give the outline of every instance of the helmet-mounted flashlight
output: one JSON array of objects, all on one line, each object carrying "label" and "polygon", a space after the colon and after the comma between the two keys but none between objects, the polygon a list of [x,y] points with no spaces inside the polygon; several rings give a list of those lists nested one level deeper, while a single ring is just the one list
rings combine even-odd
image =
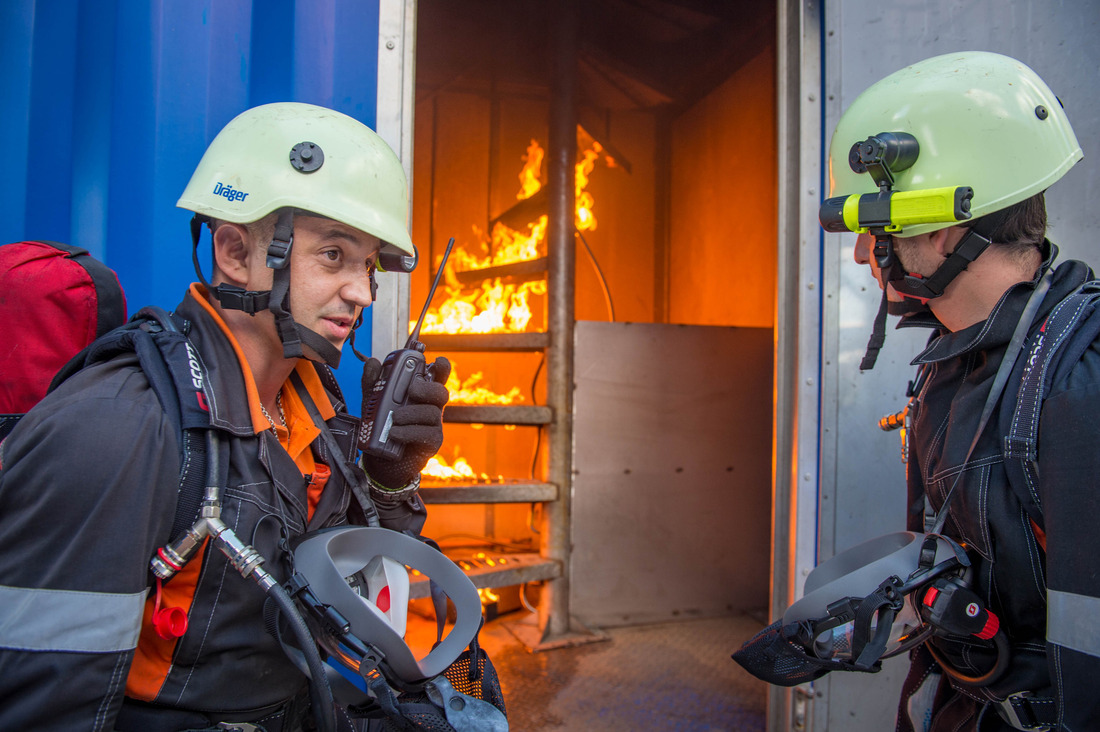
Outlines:
[{"label": "helmet-mounted flashlight", "polygon": [[955,222],[969,219],[973,189],[966,186],[951,186],[939,188],[913,191],[882,191],[870,194],[857,194],[826,199],[819,208],[819,221],[824,230],[835,233],[853,232],[866,233],[874,229],[881,229],[887,233],[901,232],[905,227],[925,223]]},{"label": "helmet-mounted flashlight", "polygon": [[919,157],[919,143],[912,134],[901,132],[882,132],[852,145],[848,159],[849,165],[855,173],[868,173],[879,187],[878,193],[856,194],[826,199],[819,208],[819,220],[824,230],[831,232],[882,233],[899,233],[908,225],[955,222],[969,219],[973,189],[967,186],[953,186],[911,191],[894,191],[895,174],[910,168]]}]

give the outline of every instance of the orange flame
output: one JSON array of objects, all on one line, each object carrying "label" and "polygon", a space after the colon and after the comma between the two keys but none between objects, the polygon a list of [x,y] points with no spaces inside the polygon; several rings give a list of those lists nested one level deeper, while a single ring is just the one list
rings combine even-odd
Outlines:
[{"label": "orange flame", "polygon": [[[422,477],[433,483],[445,482],[458,483],[490,483],[494,480],[485,473],[476,474],[465,458],[458,455],[458,448],[456,447],[453,463],[448,464],[446,460],[438,454],[430,459],[421,472]],[[497,476],[497,482],[503,482],[503,476]]]},{"label": "orange flame", "polygon": [[[530,295],[544,295],[547,290],[546,280],[504,285],[499,278],[484,280],[478,288],[467,291],[454,275],[454,271],[470,271],[522,261],[528,261],[543,256],[548,217],[543,214],[523,231],[513,229],[498,221],[494,226],[487,242],[480,230],[475,227],[483,255],[468,252],[465,248],[456,248],[445,272],[447,299],[436,308],[431,308],[425,318],[422,332],[462,334],[481,333],[522,332],[527,330],[531,317],[528,299]],[[596,229],[597,221],[593,212],[594,198],[586,190],[590,175],[604,148],[594,140],[591,148],[583,152],[582,159],[576,166],[576,206],[575,225],[580,232]],[[516,198],[522,200],[528,198],[541,189],[540,174],[544,152],[536,140],[532,140],[523,159],[525,163],[520,173],[521,189]]]},{"label": "orange flame", "polygon": [[541,189],[540,174],[544,151],[536,140],[532,139],[527,149],[527,153],[522,159],[526,161],[519,175],[521,189],[516,198],[522,200],[529,198]]},{"label": "orange flame", "polygon": [[452,360],[452,370],[446,384],[449,394],[449,404],[476,404],[507,405],[525,401],[518,387],[513,387],[505,394],[498,394],[479,384],[483,377],[483,372],[476,372],[463,381],[458,378],[456,364]]},{"label": "orange flame", "polygon": [[587,231],[596,229],[597,222],[592,210],[594,203],[593,196],[585,190],[587,186],[589,177],[603,149],[600,143],[593,141],[592,147],[583,153],[583,160],[576,165],[575,174],[575,185],[576,207],[575,225],[579,231]]},{"label": "orange flame", "polygon": [[449,266],[445,269],[447,300],[436,309],[430,310],[425,317],[422,328],[422,333],[446,333],[459,334],[517,332],[525,332],[532,316],[528,302],[529,295],[544,295],[547,290],[546,280],[503,284],[500,277],[483,281],[478,289],[466,294]]}]

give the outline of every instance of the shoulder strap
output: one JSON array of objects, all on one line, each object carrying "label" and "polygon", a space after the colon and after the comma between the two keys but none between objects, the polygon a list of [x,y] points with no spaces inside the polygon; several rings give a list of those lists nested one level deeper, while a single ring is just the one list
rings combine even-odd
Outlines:
[{"label": "shoulder strap", "polygon": [[366,484],[365,476],[357,473],[344,459],[344,453],[319,412],[300,377],[296,372],[291,372],[290,379],[312,420],[320,431],[321,436],[328,448],[337,469],[359,503],[369,526],[381,526],[377,510],[369,494]]},{"label": "shoulder strap", "polygon": [[[1005,457],[1036,461],[1037,434],[1042,402],[1052,382],[1057,362],[1066,359],[1071,363],[1079,359],[1097,333],[1079,333],[1072,339],[1075,347],[1062,351],[1070,337],[1076,333],[1082,320],[1094,310],[1096,301],[1100,296],[1100,281],[1088,281],[1056,305],[1040,329],[1038,337],[1030,350],[1021,379],[1017,402],[1010,431],[1004,438]],[[1088,325],[1091,331],[1100,331],[1100,318]]]},{"label": "shoulder strap", "polygon": [[1042,518],[1038,490],[1037,443],[1042,404],[1056,374],[1076,363],[1100,333],[1100,317],[1091,317],[1100,298],[1100,281],[1093,280],[1084,283],[1055,306],[1040,329],[1038,336],[1029,351],[1020,382],[1017,399],[1009,431],[1003,439],[1003,451],[1006,458],[1021,461],[1026,487],[1018,486],[1016,481],[1009,481],[1018,492],[1027,491],[1021,498],[1026,506],[1033,506],[1040,510],[1038,515],[1031,515],[1032,520],[1042,530]]},{"label": "shoulder strap", "polygon": [[187,337],[190,325],[185,319],[157,307],[146,307],[134,315],[128,323],[98,339],[82,351],[60,370],[49,387],[51,391],[79,371],[94,364],[104,362],[125,353],[134,353],[138,358],[142,370],[171,424],[177,425],[177,435],[180,452],[180,474],[177,505],[170,540],[175,540],[193,525],[202,502],[207,466],[205,431],[213,428],[210,423],[207,370],[198,352]]}]

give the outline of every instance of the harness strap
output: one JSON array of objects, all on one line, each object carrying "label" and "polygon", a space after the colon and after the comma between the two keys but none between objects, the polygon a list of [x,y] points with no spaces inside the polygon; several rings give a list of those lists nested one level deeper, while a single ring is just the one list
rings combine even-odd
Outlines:
[{"label": "harness strap", "polygon": [[1004,700],[996,704],[995,708],[1002,719],[1015,729],[1027,731],[1031,730],[1042,731],[1053,729],[1058,723],[1058,712],[1056,700],[1052,698],[1035,696],[1032,692],[1025,691],[1011,694]]},{"label": "harness strap", "polygon": [[[885,581],[870,595],[861,602],[853,622],[852,642],[852,654],[856,657],[853,665],[856,670],[869,671],[883,654],[886,648],[894,619],[903,602],[897,593],[894,577]],[[876,613],[878,617],[874,637],[870,633],[871,619]]]},{"label": "harness strap", "polygon": [[[1004,439],[1005,456],[1024,460],[1033,463],[1037,460],[1037,447],[1038,427],[1043,399],[1053,380],[1055,358],[1071,336],[1075,334],[1081,321],[1093,312],[1096,301],[1100,298],[1100,281],[1090,281],[1083,284],[1055,307],[1044,323],[1037,339],[1029,353],[1026,367],[1021,378],[1018,401],[1009,433]],[[1074,352],[1061,354],[1075,362],[1092,341],[1095,334],[1085,334],[1089,337],[1075,339],[1079,345]],[[1100,331],[1100,319],[1094,328]]]},{"label": "harness strap", "polygon": [[158,307],[147,307],[138,311],[127,324],[98,339],[78,354],[57,373],[50,386],[50,391],[82,369],[129,352],[136,355],[143,373],[162,408],[169,423],[176,426],[180,455],[180,472],[177,504],[170,541],[174,541],[192,526],[198,514],[207,480],[206,467],[209,462],[204,435],[211,428],[207,371],[200,355],[186,335],[189,325],[187,321]]},{"label": "harness strap", "polygon": [[[1029,329],[1040,305],[1050,287],[1053,276],[1052,270],[1048,269],[1043,275],[1028,300],[1017,324],[1009,344],[996,373],[987,398],[973,439],[962,464],[967,464],[982,434],[1021,351]],[[960,470],[938,512],[933,513],[929,502],[926,508],[925,525],[926,533],[939,534],[947,518],[949,507],[964,471]],[[927,503],[928,499],[927,493],[925,497]]]},{"label": "harness strap", "polygon": [[292,372],[290,378],[311,418],[320,431],[322,437],[347,485],[359,502],[367,521],[367,525],[377,527],[381,525],[377,510],[366,486],[366,476],[355,473],[344,457],[343,451],[320,414],[300,377],[296,372]]}]

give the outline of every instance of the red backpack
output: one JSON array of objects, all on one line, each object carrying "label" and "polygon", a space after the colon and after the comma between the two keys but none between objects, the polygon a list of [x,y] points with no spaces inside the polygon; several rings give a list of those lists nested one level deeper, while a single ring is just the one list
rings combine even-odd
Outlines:
[{"label": "red backpack", "polygon": [[20,417],[44,397],[54,376],[62,366],[99,336],[127,322],[125,296],[115,273],[81,248],[51,241],[24,241],[0,245],[0,440],[8,434]]}]

